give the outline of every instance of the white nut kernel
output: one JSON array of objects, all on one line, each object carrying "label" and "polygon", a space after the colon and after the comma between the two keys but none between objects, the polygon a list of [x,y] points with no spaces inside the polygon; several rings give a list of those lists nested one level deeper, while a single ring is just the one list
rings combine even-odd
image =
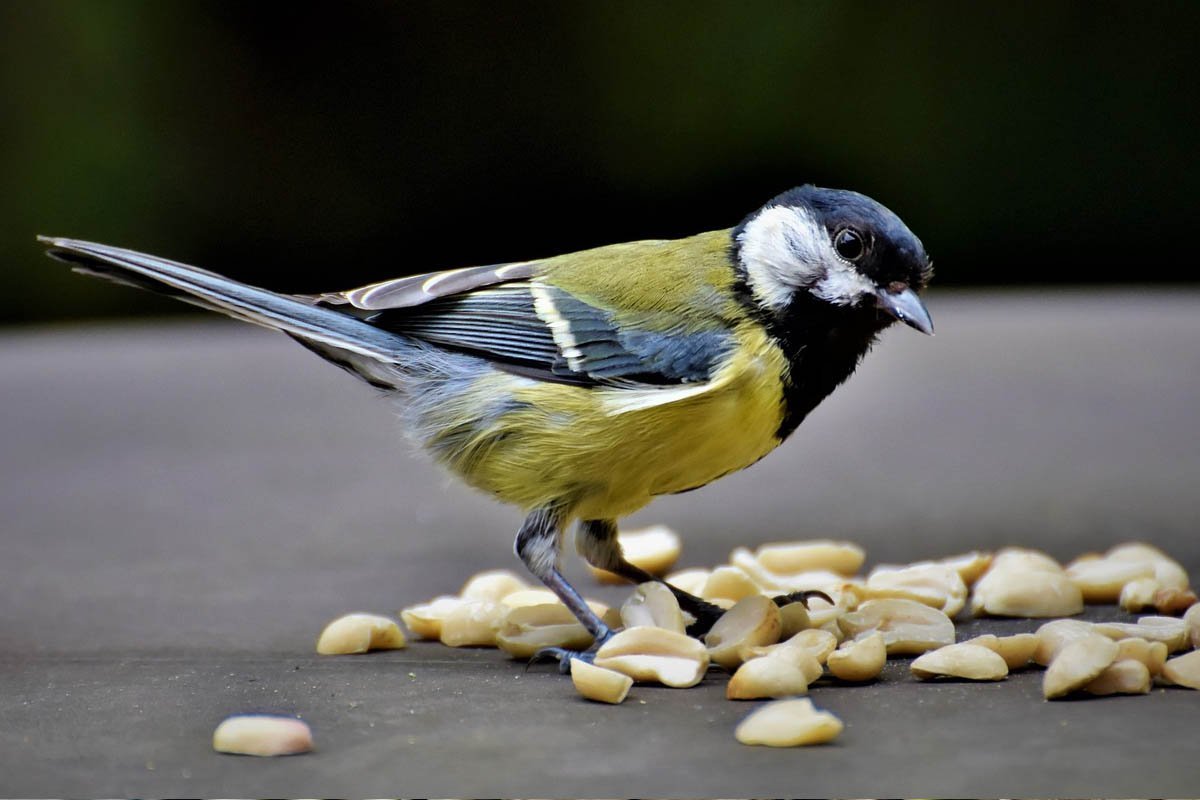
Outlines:
[{"label": "white nut kernel", "polygon": [[805,603],[793,602],[780,607],[781,630],[780,639],[782,640],[790,638],[798,633],[813,627],[811,618]]},{"label": "white nut kernel", "polygon": [[223,720],[214,731],[212,745],[215,751],[226,753],[267,757],[299,754],[311,751],[314,747],[310,727],[300,719],[265,715],[237,715]]},{"label": "white nut kernel", "polygon": [[702,680],[709,664],[709,657],[702,644],[688,636],[657,628],[630,628],[616,634],[598,649],[594,662],[596,666],[620,672],[639,682],[656,682],[675,688],[684,688],[696,685]]},{"label": "white nut kernel", "polygon": [[1183,616],[1183,620],[1185,628],[1191,647],[1196,648],[1200,648],[1200,605],[1193,605]]},{"label": "white nut kernel", "polygon": [[905,592],[912,599],[942,610],[951,618],[964,608],[968,592],[966,584],[955,569],[945,564],[927,563],[898,568],[879,567],[872,571],[867,580],[867,588],[874,591],[893,590]]},{"label": "white nut kernel", "polygon": [[335,619],[324,628],[318,639],[316,647],[319,654],[328,655],[365,653],[371,650],[400,649],[406,647],[406,640],[398,625],[394,620],[380,615],[361,613],[352,613]]},{"label": "white nut kernel", "polygon": [[1163,587],[1185,590],[1189,584],[1187,572],[1179,563],[1154,546],[1144,543],[1136,542],[1120,545],[1111,549],[1104,557],[1110,560],[1123,560],[1147,563],[1153,566],[1153,575]]},{"label": "white nut kernel", "polygon": [[561,600],[550,589],[540,588],[525,588],[506,594],[501,601],[510,608],[515,608],[527,606],[561,604]]},{"label": "white nut kernel", "polygon": [[1126,583],[1122,588],[1119,596],[1118,603],[1123,610],[1133,613],[1141,611],[1154,605],[1155,593],[1162,588],[1157,579],[1150,577],[1142,577]]},{"label": "white nut kernel", "polygon": [[633,682],[632,678],[614,670],[597,667],[580,659],[571,659],[570,672],[573,684],[578,692],[584,697],[594,701],[612,704],[618,704],[624,701]]},{"label": "white nut kernel", "polygon": [[887,655],[883,635],[877,632],[859,639],[844,643],[840,648],[829,654],[826,664],[831,674],[840,680],[858,682],[872,680],[878,677],[886,663]]},{"label": "white nut kernel", "polygon": [[[619,532],[617,538],[626,561],[656,576],[664,575],[675,563],[681,554],[681,537],[665,525],[655,525],[643,529]],[[625,579],[610,572],[589,566],[590,570],[599,581],[610,583],[626,583]]]},{"label": "white nut kernel", "polygon": [[737,727],[735,735],[740,743],[748,745],[762,745],[778,747],[799,746],[826,743],[837,737],[843,729],[843,723],[830,712],[816,709],[808,698],[771,701],[748,715]]},{"label": "white nut kernel", "polygon": [[995,652],[1002,657],[1010,671],[1023,668],[1028,665],[1035,653],[1039,644],[1037,635],[1026,633],[1000,637],[988,634],[970,639],[967,643],[985,647]]},{"label": "white nut kernel", "polygon": [[942,563],[956,570],[966,585],[971,586],[986,572],[993,562],[993,554],[988,552],[973,551],[968,553],[941,559],[936,563]]},{"label": "white nut kernel", "polygon": [[1085,686],[1098,677],[1116,658],[1118,651],[1116,643],[1104,636],[1093,634],[1070,642],[1055,656],[1043,676],[1043,693],[1046,700],[1064,696]]},{"label": "white nut kernel", "polygon": [[1193,689],[1200,689],[1200,650],[1168,660],[1162,669],[1162,677],[1174,684]]},{"label": "white nut kernel", "polygon": [[767,569],[777,573],[788,574],[817,570],[826,570],[847,576],[856,574],[865,560],[865,551],[859,546],[850,542],[826,540],[782,543],[771,543],[759,547],[756,553],[757,560]]},{"label": "white nut kernel", "polygon": [[1094,627],[1095,631],[1116,640],[1132,637],[1137,637],[1152,641],[1164,642],[1172,653],[1186,648],[1189,641],[1186,623],[1180,618],[1159,616],[1140,617],[1136,624],[1111,622],[1097,623]]},{"label": "white nut kernel", "polygon": [[1057,574],[1063,574],[1063,568],[1057,561],[1044,552],[1027,548],[1015,547],[1001,549],[995,554],[989,571],[1000,571],[1010,569],[1020,572],[1033,571],[1047,572]]},{"label": "white nut kernel", "polygon": [[1154,565],[1145,562],[1118,560],[1107,558],[1093,558],[1091,559],[1078,559],[1067,566],[1066,571],[1069,578],[1081,591],[1084,601],[1088,603],[1113,603],[1117,601],[1124,586],[1130,582],[1141,578],[1154,577]]},{"label": "white nut kernel", "polygon": [[506,615],[510,609],[502,603],[488,600],[465,600],[442,619],[439,640],[445,645],[452,647],[477,646],[495,647],[496,643],[496,635]]},{"label": "white nut kernel", "polygon": [[1099,676],[1084,686],[1082,690],[1092,695],[1104,696],[1116,694],[1147,694],[1150,690],[1152,681],[1150,672],[1145,664],[1137,660],[1119,658],[1101,672]]},{"label": "white nut kernel", "polygon": [[1168,655],[1168,649],[1166,644],[1162,642],[1152,642],[1136,637],[1117,640],[1118,650],[1117,660],[1135,660],[1144,664],[1148,669],[1150,676],[1155,677],[1161,673]]},{"label": "white nut kernel", "polygon": [[677,599],[667,586],[658,582],[647,582],[637,586],[620,609],[620,617],[623,627],[657,627],[685,634],[684,618]]},{"label": "white nut kernel", "polygon": [[438,597],[426,603],[414,605],[403,609],[400,613],[401,618],[410,631],[420,639],[436,639],[440,637],[442,622],[449,613],[459,607],[465,601],[458,597],[446,595]]},{"label": "white nut kernel", "polygon": [[735,606],[720,617],[704,638],[711,660],[728,669],[735,669],[742,660],[741,652],[745,649],[773,644],[778,641],[782,628],[779,609],[773,600],[762,595],[754,595],[738,602]]},{"label": "white nut kernel", "polygon": [[1197,603],[1197,596],[1191,589],[1180,589],[1173,587],[1163,587],[1156,591],[1153,600],[1153,607],[1160,615],[1170,615],[1181,614]]},{"label": "white nut kernel", "polygon": [[[1047,569],[1020,569],[1014,566],[1002,567],[998,565],[1015,563],[1015,556],[1005,561],[998,556],[992,567],[975,585],[971,601],[972,612],[977,616],[985,615],[1031,618],[1069,616],[1083,611],[1083,600],[1081,591],[1065,574]],[[1035,558],[1032,563],[1041,563]]]},{"label": "white nut kernel", "polygon": [[1008,676],[1008,667],[1005,661],[997,652],[979,645],[967,643],[949,645],[926,653],[913,660],[911,667],[912,674],[919,679],[926,680],[938,677],[947,677],[985,681],[1000,680]]},{"label": "white nut kernel", "polygon": [[690,568],[668,574],[665,579],[670,584],[683,591],[696,596],[700,595],[711,571],[703,568]]},{"label": "white nut kernel", "polygon": [[465,599],[475,600],[479,599],[495,601],[503,600],[507,595],[529,588],[528,584],[521,578],[510,570],[502,569],[496,569],[477,573],[466,582],[460,591],[459,596]]},{"label": "white nut kernel", "polygon": [[1037,630],[1036,635],[1038,643],[1032,659],[1041,666],[1048,666],[1061,649],[1073,641],[1096,633],[1093,624],[1082,620],[1061,619],[1045,623]]},{"label": "white nut kernel", "polygon": [[877,631],[882,634],[889,655],[918,654],[954,643],[955,631],[953,622],[941,611],[914,601],[901,599],[869,600],[860,606],[857,611],[847,613],[839,619],[838,624],[849,638],[855,638]]},{"label": "white nut kernel", "polygon": [[722,566],[713,570],[707,579],[700,593],[701,598],[711,601],[722,599],[737,602],[747,597],[761,595],[762,588],[749,576],[741,569],[731,566]]},{"label": "white nut kernel", "polygon": [[[727,684],[726,695],[728,699],[753,699],[774,698],[805,694],[810,681],[807,671],[794,660],[786,657],[773,655],[749,660],[739,666]],[[818,677],[821,670],[818,665]]]},{"label": "white nut kernel", "polygon": [[587,648],[594,639],[563,604],[556,603],[526,606],[509,609],[503,618],[495,635],[496,646],[515,658],[528,658],[544,647],[558,647],[573,650]]}]

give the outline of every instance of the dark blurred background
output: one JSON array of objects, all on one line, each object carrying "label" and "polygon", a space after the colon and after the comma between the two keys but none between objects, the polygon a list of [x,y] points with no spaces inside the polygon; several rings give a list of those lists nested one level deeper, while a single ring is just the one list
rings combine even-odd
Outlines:
[{"label": "dark blurred background", "polygon": [[307,291],[346,287],[409,272],[538,257],[628,239],[673,237],[732,225],[775,193],[803,181],[861,190],[894,208],[922,238],[936,260],[938,286],[1196,281],[1197,270],[1187,241],[1198,217],[1200,105],[1196,97],[1200,3],[1025,3],[983,4],[818,2],[492,3],[345,2],[320,6],[214,2],[88,2],[4,2],[0,7],[0,255],[9,301],[0,306],[0,322],[23,322],[186,310],[187,306],[77,277],[43,257],[32,237],[40,233],[86,238],[150,251],[280,290]]}]

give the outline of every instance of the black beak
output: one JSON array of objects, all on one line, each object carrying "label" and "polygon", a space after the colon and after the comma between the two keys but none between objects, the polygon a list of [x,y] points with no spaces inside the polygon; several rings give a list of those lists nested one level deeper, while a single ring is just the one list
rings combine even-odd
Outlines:
[{"label": "black beak", "polygon": [[915,329],[928,335],[932,335],[934,331],[933,323],[925,307],[916,293],[910,288],[906,286],[896,291],[888,287],[880,288],[876,294],[878,307],[898,320]]}]

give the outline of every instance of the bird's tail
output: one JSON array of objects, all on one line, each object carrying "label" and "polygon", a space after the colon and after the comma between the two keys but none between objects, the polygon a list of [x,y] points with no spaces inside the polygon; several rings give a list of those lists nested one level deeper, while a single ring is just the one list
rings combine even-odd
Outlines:
[{"label": "bird's tail", "polygon": [[306,298],[279,294],[237,282],[208,271],[142,253],[90,242],[54,237],[37,237],[49,247],[49,255],[73,265],[76,271],[172,296],[241,320],[284,332],[330,357],[331,352],[351,353],[386,363],[397,363],[410,346],[407,340],[345,313],[316,305]]}]

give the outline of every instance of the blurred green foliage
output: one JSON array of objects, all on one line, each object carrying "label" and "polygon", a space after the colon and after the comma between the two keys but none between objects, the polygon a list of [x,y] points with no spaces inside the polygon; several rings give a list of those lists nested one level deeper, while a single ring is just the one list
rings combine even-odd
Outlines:
[{"label": "blurred green foliage", "polygon": [[731,225],[776,192],[805,181],[861,190],[891,206],[918,232],[935,258],[939,285],[1196,280],[1190,256],[1162,250],[1195,224],[1200,112],[1196,94],[1200,7],[1197,3],[1014,3],[990,4],[834,2],[475,3],[349,2],[316,6],[241,3],[30,0],[0,4],[0,253],[11,292],[0,321],[62,319],[174,309],[141,293],[79,278],[42,256],[32,237],[40,233],[87,238],[155,252],[281,290],[316,291],[430,269],[535,257],[626,239],[669,237]]}]

